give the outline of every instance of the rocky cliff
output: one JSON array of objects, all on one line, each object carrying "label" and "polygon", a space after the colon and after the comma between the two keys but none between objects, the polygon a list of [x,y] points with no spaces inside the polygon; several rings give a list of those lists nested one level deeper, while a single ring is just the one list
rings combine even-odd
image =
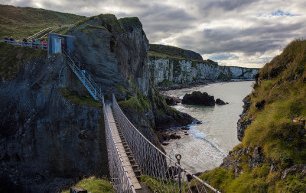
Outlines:
[{"label": "rocky cliff", "polygon": [[[1,43],[0,48],[1,65],[0,72],[1,81],[0,86],[0,192],[56,192],[78,179],[88,175],[103,176],[108,175],[107,164],[107,153],[105,142],[102,108],[100,104],[92,100],[85,89],[69,68],[63,55],[59,54],[47,59],[46,52],[27,48],[15,47]],[[166,105],[165,101],[158,93],[150,82],[147,58],[148,41],[138,18],[123,18],[118,20],[114,15],[106,14],[84,19],[68,30],[67,34],[75,36],[75,51],[72,57],[81,63],[86,73],[91,75],[96,83],[101,87],[108,100],[113,92],[118,99],[121,106],[129,118],[145,136],[158,146],[159,142],[153,130],[171,126],[190,124],[193,119],[187,115],[176,111]]]},{"label": "rocky cliff", "polygon": [[281,192],[285,193],[300,192],[304,192],[306,188],[306,148],[305,126],[306,114],[306,64],[306,41],[296,40],[288,45],[284,50],[282,54],[276,57],[261,69],[252,93],[244,99],[244,111],[238,123],[238,139],[243,142],[235,147],[223,161],[223,163],[220,167],[201,175],[202,178],[209,181],[213,186],[217,187],[223,192]]},{"label": "rocky cliff", "polygon": [[[56,56],[46,60],[46,54],[42,56],[24,63],[19,67],[19,71],[14,78],[2,81],[0,85],[1,90],[0,95],[1,100],[0,105],[0,113],[1,117],[0,126],[0,190],[4,192],[57,192],[61,188],[70,184],[80,177],[90,175],[95,175],[99,176],[108,174],[107,163],[106,157],[107,153],[105,144],[101,105],[91,99],[65,64],[64,58],[60,56]],[[19,49],[17,54],[20,54],[26,50]],[[17,51],[12,46],[11,51]]]},{"label": "rocky cliff", "polygon": [[233,79],[253,80],[258,72],[258,69],[254,68],[247,68],[232,66],[220,66],[215,62],[211,60],[203,60],[200,54],[194,52],[189,50],[182,50],[184,49],[168,46],[151,44],[149,54],[149,62],[150,70],[154,84],[162,88],[169,87],[182,86],[186,86],[200,83],[204,83],[214,81],[225,81]]}]

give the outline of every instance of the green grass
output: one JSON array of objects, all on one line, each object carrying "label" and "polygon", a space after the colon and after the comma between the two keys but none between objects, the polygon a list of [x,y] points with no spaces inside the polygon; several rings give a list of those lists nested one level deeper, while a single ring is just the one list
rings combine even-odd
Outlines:
[{"label": "green grass", "polygon": [[[275,58],[261,70],[259,78],[260,80],[251,96],[251,107],[246,118],[250,118],[254,120],[250,126],[246,130],[243,142],[244,146],[259,146],[263,147],[265,156],[275,162],[280,163],[282,167],[287,167],[293,164],[300,164],[306,161],[306,149],[304,148],[306,144],[306,138],[302,134],[306,128],[301,124],[292,120],[306,120],[306,91],[305,76],[306,54],[306,41],[294,41],[286,47],[283,53]],[[260,109],[256,108],[256,104],[263,100],[266,102],[264,109]]]},{"label": "green grass", "polygon": [[232,172],[229,170],[222,168],[217,168],[213,170],[206,173],[204,173],[199,177],[205,181],[209,181],[210,185],[211,185],[214,187],[218,187],[221,189],[225,189],[230,183],[234,178],[233,172]]},{"label": "green grass", "polygon": [[300,173],[292,175],[287,176],[285,180],[279,181],[276,184],[275,188],[275,192],[292,193],[304,193],[306,189],[306,181],[305,177],[302,176],[302,174],[298,174]]},{"label": "green grass", "polygon": [[[91,178],[87,178],[80,181],[76,184],[75,183],[74,187],[77,187],[85,189],[89,192],[87,193],[113,193],[115,192],[111,184],[108,180],[104,179],[97,178],[95,177],[89,177]],[[61,192],[64,193],[69,193],[69,190],[65,190]]]},{"label": "green grass", "polygon": [[6,80],[10,80],[14,78],[15,78],[21,67],[24,63],[33,59],[46,57],[46,51],[38,49],[36,49],[20,47],[13,46],[5,43],[0,43],[0,75],[1,79]]},{"label": "green grass", "polygon": [[203,61],[203,60],[200,54],[197,53],[190,50],[186,50],[181,48],[176,47],[167,45],[154,44],[150,44],[150,50],[149,54],[155,56],[159,55],[160,56],[164,56],[183,59],[190,60],[199,61]]},{"label": "green grass", "polygon": [[[222,191],[227,193],[234,192],[240,193],[247,192],[266,192],[270,193],[281,192],[285,193],[300,192],[305,192],[306,187],[305,176],[299,171],[293,171],[284,179],[281,178],[284,170],[298,164],[305,164],[306,156],[306,147],[305,125],[302,121],[306,119],[306,75],[305,71],[306,61],[306,40],[296,40],[289,44],[284,50],[282,54],[274,58],[271,62],[267,64],[260,70],[259,79],[254,87],[254,91],[249,95],[251,103],[250,108],[246,115],[245,119],[253,119],[252,123],[247,127],[242,143],[235,147],[227,159],[229,159],[240,167],[241,173],[234,175],[233,166],[217,168],[201,175],[201,177]],[[253,149],[256,147],[261,147],[264,158],[264,162],[253,168],[250,167],[250,159],[253,155]],[[265,104],[263,108],[256,107],[255,105],[265,100]],[[241,149],[248,150],[241,153]],[[274,169],[270,170],[272,163]]]},{"label": "green grass", "polygon": [[168,193],[179,192],[178,186],[177,183],[169,181],[162,181],[157,179],[150,176],[142,176],[141,178],[141,182],[143,183],[153,192]]},{"label": "green grass", "polygon": [[52,27],[52,26],[56,27],[60,25],[73,24],[80,20],[84,19],[86,17],[72,14],[64,13],[57,12],[48,10],[40,9],[25,7],[27,8],[16,7],[8,5],[0,5],[0,13],[1,11],[0,20],[0,38],[7,37],[11,36],[17,39],[21,39],[27,37],[36,33],[48,27]]},{"label": "green grass", "polygon": [[183,56],[175,55],[173,55],[166,53],[155,51],[153,51],[149,50],[148,55],[151,58],[160,58],[180,60],[185,60],[194,62],[198,62],[199,63],[204,61],[202,60],[196,60],[187,58]]},{"label": "green grass", "polygon": [[150,108],[150,104],[147,98],[141,94],[138,94],[138,95],[130,97],[128,100],[120,101],[119,104],[123,109],[127,109],[134,110],[137,112],[141,113],[144,112]]},{"label": "green grass", "polygon": [[74,91],[72,91],[66,88],[61,88],[60,91],[61,94],[66,98],[75,104],[81,105],[85,105],[98,108],[102,107],[101,103],[97,101],[96,101],[88,94],[84,96],[82,96],[78,95],[78,93]]}]

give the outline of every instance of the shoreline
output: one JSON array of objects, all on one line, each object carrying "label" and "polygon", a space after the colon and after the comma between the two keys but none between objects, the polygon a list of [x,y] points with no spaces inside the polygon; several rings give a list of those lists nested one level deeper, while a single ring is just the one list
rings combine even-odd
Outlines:
[{"label": "shoreline", "polygon": [[201,82],[186,84],[173,84],[172,86],[166,87],[160,86],[156,86],[159,92],[174,90],[177,90],[186,88],[190,88],[199,86],[203,86],[215,83],[221,83],[236,82],[253,81],[255,81],[255,79],[232,79],[227,81],[221,80],[214,81],[210,80],[209,80]]},{"label": "shoreline", "polygon": [[[167,137],[166,141],[161,138],[161,140],[160,141],[163,147],[163,148],[167,149],[167,147],[168,145],[171,149],[173,143],[183,143],[178,141],[182,141],[186,140],[183,138],[188,137],[188,136],[193,134],[188,131],[190,130],[192,126],[196,125],[196,123],[193,123],[188,125],[180,127],[173,127],[160,131],[159,135],[164,135],[168,136],[172,135],[173,138]],[[223,83],[240,82],[244,82],[255,81],[254,79],[248,80],[250,79],[245,80],[237,79],[239,80],[235,79],[234,80],[226,81],[212,81],[208,83],[202,84],[196,84],[188,85],[188,87],[183,87],[185,88],[189,88],[201,86],[205,86],[216,83]],[[163,91],[160,91],[160,93],[166,96],[171,96],[168,92],[168,95],[166,91],[170,91],[171,89],[167,90]],[[205,172],[208,169],[204,169],[200,171],[200,173],[201,173]],[[178,88],[176,89],[172,89],[173,90],[176,91],[174,90],[184,89],[182,88]],[[226,156],[229,154],[225,153],[224,156]],[[197,170],[197,168],[195,173],[199,173]],[[175,136],[181,136],[179,137],[175,138],[177,137]],[[200,124],[204,124],[206,123],[202,123]],[[192,114],[187,113],[190,115]],[[197,89],[196,87],[195,90]],[[198,120],[201,121],[203,120]],[[209,140],[208,143],[210,142]]]}]

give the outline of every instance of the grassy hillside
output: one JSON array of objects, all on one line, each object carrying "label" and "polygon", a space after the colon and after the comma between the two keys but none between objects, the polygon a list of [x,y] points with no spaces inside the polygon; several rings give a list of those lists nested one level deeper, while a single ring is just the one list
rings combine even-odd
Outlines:
[{"label": "grassy hillside", "polygon": [[150,44],[149,55],[149,56],[153,57],[170,58],[181,59],[197,61],[203,61],[201,55],[195,52],[190,50],[186,50],[181,48],[176,47],[167,45],[155,44]]},{"label": "grassy hillside", "polygon": [[85,18],[84,16],[80,16],[72,14],[64,13],[41,9],[31,8],[28,7],[24,8],[17,7],[6,5],[0,5],[0,38],[6,37],[6,36],[10,37],[11,36],[18,39],[20,38],[27,37],[41,30],[51,26],[65,25],[69,24],[73,24]]},{"label": "grassy hillside", "polygon": [[251,103],[250,107],[243,119],[252,119],[252,123],[246,128],[245,135],[241,144],[236,147],[225,160],[221,167],[203,174],[201,177],[220,189],[224,192],[282,192],[284,193],[305,192],[306,188],[305,163],[306,165],[306,139],[305,135],[306,103],[306,74],[305,70],[306,62],[306,41],[298,40],[291,43],[284,49],[283,53],[275,58],[261,69],[258,80],[253,91],[248,97]]}]

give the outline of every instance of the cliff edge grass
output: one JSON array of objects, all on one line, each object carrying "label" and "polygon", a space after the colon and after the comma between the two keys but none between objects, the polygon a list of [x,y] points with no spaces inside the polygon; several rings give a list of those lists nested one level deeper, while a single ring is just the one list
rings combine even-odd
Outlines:
[{"label": "cliff edge grass", "polygon": [[38,49],[35,49],[23,47],[18,47],[14,46],[1,42],[0,43],[0,78],[2,81],[6,80],[10,80],[16,77],[16,76],[20,69],[21,65],[22,65],[31,60],[46,57],[46,51]]},{"label": "cliff edge grass", "polygon": [[[115,193],[115,191],[112,186],[112,185],[108,180],[94,177],[90,177],[82,180],[75,184],[74,187],[81,188],[82,188],[88,191],[88,192],[95,193]],[[60,193],[68,193],[71,191],[67,190],[65,190]]]},{"label": "cliff edge grass", "polygon": [[36,33],[43,29],[48,28],[46,27],[60,26],[69,24],[73,24],[77,22],[86,18],[85,16],[81,16],[67,13],[62,13],[54,11],[47,10],[27,7],[16,7],[9,5],[0,5],[0,10],[1,14],[0,19],[0,38],[7,37],[12,37],[17,39],[21,39],[27,37]]},{"label": "cliff edge grass", "polygon": [[217,63],[209,59],[204,61],[201,55],[200,54],[190,50],[186,50],[178,47],[168,45],[154,44],[150,44],[148,55],[151,58],[163,58],[175,60],[182,60],[191,61],[194,63],[199,63],[203,62],[212,64],[213,65],[217,65]]},{"label": "cliff edge grass", "polygon": [[296,40],[291,43],[284,49],[283,53],[275,58],[261,69],[253,91],[247,98],[250,103],[249,109],[242,118],[252,120],[251,124],[246,128],[242,143],[235,147],[224,160],[220,167],[202,174],[201,178],[208,181],[212,185],[218,188],[223,192],[235,192],[239,193],[248,192],[281,192],[285,193],[304,192],[306,189],[305,166],[306,160],[306,139],[305,135],[306,103],[306,74],[305,70],[306,62],[306,40]]}]

